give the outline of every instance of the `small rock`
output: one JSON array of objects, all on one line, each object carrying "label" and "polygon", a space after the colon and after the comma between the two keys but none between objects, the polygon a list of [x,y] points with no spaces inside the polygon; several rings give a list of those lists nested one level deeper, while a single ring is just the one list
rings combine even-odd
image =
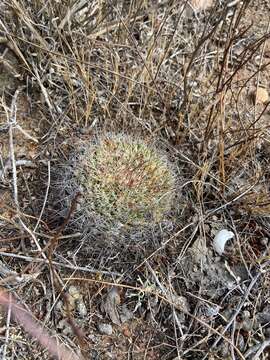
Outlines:
[{"label": "small rock", "polygon": [[100,333],[106,335],[110,335],[108,336],[112,335],[113,329],[111,325],[109,324],[103,323],[101,323],[97,325],[97,327]]},{"label": "small rock", "polygon": [[79,291],[76,286],[71,285],[68,290],[69,294],[75,299],[77,299],[81,297],[81,295]]},{"label": "small rock", "polygon": [[85,317],[87,314],[87,309],[83,299],[83,295],[80,292],[78,288],[72,285],[68,288],[67,299],[68,304],[62,304],[62,310],[60,307],[60,309],[65,316],[67,312],[68,311],[77,311],[80,317]]},{"label": "small rock", "polygon": [[67,320],[68,319],[61,319],[57,325],[57,328],[62,331],[63,334],[67,336],[69,336],[73,334],[73,331]]},{"label": "small rock", "polygon": [[120,305],[121,301],[119,293],[117,288],[111,288],[108,292],[106,297],[102,305],[102,309],[115,325],[121,325],[121,319],[120,319],[118,306]]},{"label": "small rock", "polygon": [[62,312],[63,310],[63,304],[62,300],[58,300],[58,301],[55,306],[55,310]]},{"label": "small rock", "polygon": [[128,309],[126,305],[123,305],[121,309],[120,317],[121,323],[124,323],[132,319],[134,316],[133,312],[132,312]]},{"label": "small rock", "polygon": [[251,315],[249,311],[248,310],[244,310],[242,313],[242,318],[245,319],[250,319]]},{"label": "small rock", "polygon": [[87,309],[86,306],[82,300],[83,299],[78,299],[77,304],[77,306],[76,307],[80,317],[82,317],[82,318],[86,316],[88,312],[87,313]]},{"label": "small rock", "polygon": [[[70,286],[69,290],[68,288],[67,298],[68,304],[66,304],[65,304],[63,308],[64,312],[67,312],[69,308],[69,311],[74,311],[76,306],[76,301],[78,298],[79,291],[78,290],[75,286]],[[68,309],[67,310],[67,305],[68,305]]]},{"label": "small rock", "polygon": [[260,241],[262,245],[267,246],[269,241],[269,239],[265,237],[263,237]]},{"label": "small rock", "polygon": [[269,96],[268,92],[265,88],[259,87],[258,88],[256,93],[256,90],[253,90],[251,94],[251,99],[253,104],[264,104],[268,102],[269,100]]},{"label": "small rock", "polygon": [[206,246],[205,239],[202,237],[198,237],[195,241],[191,248],[190,247],[190,251],[193,261],[197,264],[205,264],[207,260],[208,250]]},{"label": "small rock", "polygon": [[178,308],[178,310],[182,311],[186,312],[185,313],[190,311],[190,309],[188,301],[186,297],[173,294],[169,294],[168,297],[168,298],[172,304]]},{"label": "small rock", "polygon": [[220,311],[221,307],[219,305],[213,304],[212,305],[205,303],[206,304],[202,304],[200,308],[199,307],[201,313],[205,316],[209,318],[212,318],[218,315]]}]

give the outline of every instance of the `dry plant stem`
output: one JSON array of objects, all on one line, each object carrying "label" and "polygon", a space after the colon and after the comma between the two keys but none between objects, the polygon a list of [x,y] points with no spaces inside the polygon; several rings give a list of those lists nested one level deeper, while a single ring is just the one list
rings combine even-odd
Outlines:
[{"label": "dry plant stem", "polygon": [[163,301],[169,305],[174,307],[178,310],[183,312],[199,323],[207,328],[208,330],[217,335],[225,341],[230,345],[233,346],[237,354],[241,360],[246,360],[238,348],[233,344],[232,344],[231,340],[214,328],[209,325],[208,323],[194,315],[179,305],[172,302],[172,299],[168,299],[167,296],[162,295],[158,292],[152,291],[150,287],[146,289],[141,288],[125,284],[114,282],[116,283],[111,283],[107,281],[102,281],[94,279],[90,279],[74,277],[75,278],[69,277],[71,278],[64,278],[64,280],[82,281],[101,284],[111,287],[118,287],[127,289],[131,289],[140,292],[144,292],[148,294],[156,296]]},{"label": "dry plant stem", "polygon": [[230,349],[231,355],[232,360],[236,360],[235,355],[234,349],[235,343],[235,333],[236,321],[235,319],[232,325],[231,338],[232,345],[230,345]]},{"label": "dry plant stem", "polygon": [[[61,278],[59,274],[57,273],[56,269],[51,267],[51,282],[53,286],[53,289],[56,294],[56,290],[58,294],[57,299],[54,295],[53,303],[49,312],[48,311],[48,315],[50,314],[59,299],[62,299],[63,303],[64,306],[67,311],[65,316],[73,332],[73,333],[77,338],[80,350],[81,350],[81,354],[85,359],[83,352],[86,342],[85,343],[86,334],[78,327],[73,319],[72,315],[72,311],[70,309],[70,303],[65,292],[68,282],[64,283]],[[46,317],[48,318],[44,320],[44,324],[49,318],[49,316]]]},{"label": "dry plant stem", "polygon": [[[245,28],[241,33],[241,34],[235,37],[234,36],[244,11],[247,5],[243,4],[234,22],[234,19],[236,15],[237,8],[235,8],[233,16],[230,23],[230,27],[228,36],[221,65],[221,69],[219,73],[219,76],[216,91],[216,95],[220,93],[226,94],[226,89],[225,85],[229,82],[225,78],[222,82],[223,76],[223,72],[226,67],[227,59],[231,48],[236,38],[244,35],[250,27]],[[214,111],[216,107],[215,102],[211,107],[206,127],[204,134],[204,148],[207,145],[212,129],[216,117],[213,118]],[[244,64],[241,63],[238,69],[234,74],[235,76]],[[251,0],[249,0],[245,3],[247,3]],[[220,102],[220,99],[217,101]]]},{"label": "dry plant stem", "polygon": [[[74,64],[74,58],[71,57],[63,54],[56,51],[50,50],[49,49],[29,41],[19,36],[12,34],[13,38],[25,42],[41,51],[43,51],[53,57],[57,58],[61,58],[67,60],[70,64]],[[141,87],[153,92],[157,93],[157,90],[153,87],[138,81],[133,78],[121,73],[120,73],[108,68],[106,68],[106,72],[133,83],[136,85],[140,85]],[[85,61],[80,60],[79,62],[81,65],[85,65],[89,67],[89,69],[96,70],[98,70],[104,72],[104,68],[94,63],[92,63]],[[115,100],[119,102],[123,107],[126,111],[127,111],[134,117],[135,115],[127,109],[124,106],[119,100],[116,96]],[[3,27],[7,36],[9,35],[9,33],[7,29]],[[108,91],[110,93],[109,89],[104,86],[104,90]],[[141,125],[145,126],[145,125],[142,121]],[[0,24],[2,24],[1,19],[0,20]],[[28,70],[32,73],[32,72],[29,68]],[[29,66],[26,62],[28,68],[30,67]],[[105,29],[104,32],[106,32]],[[118,22],[117,25],[118,27]]]},{"label": "dry plant stem", "polygon": [[0,24],[5,33],[5,35],[8,41],[7,44],[9,47],[24,64],[28,70],[29,71],[31,72],[31,70],[26,60],[16,43],[12,38],[10,35],[8,30],[5,25],[0,18]]},{"label": "dry plant stem", "polygon": [[36,143],[40,142],[39,141],[27,132],[18,124],[16,124],[16,129],[20,131],[25,137],[32,141]]},{"label": "dry plant stem", "polygon": [[[187,0],[186,0],[180,13],[177,19],[174,31],[170,39],[167,44],[166,48],[164,51],[164,53],[157,67],[156,72],[153,79],[155,82],[157,78],[162,64],[165,59],[168,52],[170,48],[170,44],[172,43],[174,37],[177,32],[177,28],[183,14],[187,5]],[[167,14],[165,14],[163,24],[162,22],[159,32],[165,23],[166,17]],[[169,12],[169,8],[167,12],[168,14]]]},{"label": "dry plant stem", "polygon": [[[255,355],[253,355],[252,360],[260,360],[260,356],[264,351],[266,348],[270,346],[270,339],[268,339],[259,344],[258,344],[252,347],[244,354],[246,359],[249,358],[250,358],[251,355],[255,353]],[[269,355],[269,350],[268,353]]]},{"label": "dry plant stem", "polygon": [[218,128],[219,126],[219,169],[221,184],[221,189],[223,195],[225,191],[226,174],[225,173],[224,152],[225,142],[224,138],[225,118],[225,100],[226,96],[225,92],[222,92],[220,98],[220,106],[219,123]]},{"label": "dry plant stem", "polygon": [[[250,76],[245,81],[238,92],[236,102],[237,104],[239,101],[240,96],[243,90],[245,90],[247,85],[250,81],[252,79],[255,77],[256,77],[256,75],[265,70],[270,66],[270,62],[266,62],[268,63],[261,65],[261,67],[257,70]],[[264,35],[264,41],[266,41],[269,36],[266,38]]]},{"label": "dry plant stem", "polygon": [[[228,323],[215,341],[211,348],[215,348],[218,344],[221,339],[222,339],[222,335],[224,335],[232,325],[245,304],[253,288],[259,280],[262,274],[264,268],[265,268],[270,265],[270,261],[268,261],[261,265],[261,270],[257,274],[252,280],[241,301],[236,310],[231,318]],[[202,360],[206,360],[208,357],[209,353],[204,356]]]},{"label": "dry plant stem", "polygon": [[[7,349],[9,340],[10,325],[11,313],[11,305],[9,304],[7,311],[6,329],[6,331],[5,342],[3,350],[3,356],[2,360],[5,360],[6,358]],[[8,294],[9,299],[8,297],[9,303],[11,300],[11,296],[12,295]]]},{"label": "dry plant stem", "polygon": [[211,38],[211,37],[216,31],[218,27],[223,20],[226,16],[228,9],[229,8],[225,7],[215,25],[209,33],[205,35],[205,33],[206,27],[203,34],[191,56],[191,58],[186,68],[183,83],[184,81],[184,97],[183,101],[181,105],[181,109],[185,109],[186,105],[188,101],[188,76],[193,64],[195,58],[197,54],[203,45],[207,40]]},{"label": "dry plant stem", "polygon": [[[173,150],[176,151],[177,155],[178,155],[184,160],[188,163],[195,167],[197,170],[202,171],[204,171],[203,170],[202,166],[197,165],[197,164],[190,159],[190,158],[180,151],[179,151],[175,149]],[[211,177],[211,179],[216,180],[214,181],[221,185],[222,185],[222,183],[219,178],[214,175],[211,172],[207,172],[207,176]],[[229,188],[225,183],[225,188],[228,190],[230,190],[230,186]],[[213,211],[215,211],[214,209]]]},{"label": "dry plant stem", "polygon": [[221,66],[220,70],[217,84],[216,88],[216,92],[218,92],[220,88],[222,81],[223,78],[226,74],[223,73],[227,70],[227,63],[230,49],[231,49],[233,42],[235,40],[233,37],[235,30],[236,32],[236,27],[234,23],[234,19],[236,15],[236,8],[233,15],[234,16],[232,16],[228,32],[224,51],[223,56],[223,58],[221,62]]},{"label": "dry plant stem", "polygon": [[[147,261],[147,266],[153,276],[156,283],[159,287],[161,291],[161,292],[173,305],[175,296],[177,296],[173,290],[173,288],[170,282],[170,285],[169,290],[162,285],[156,273]],[[174,323],[174,327],[175,337],[177,340],[177,329],[178,329],[183,339],[184,335],[182,328],[181,323],[180,323],[177,315],[175,306],[172,306],[173,315]],[[177,351],[179,358],[180,356],[180,350],[178,347],[178,343],[177,346]]]},{"label": "dry plant stem", "polygon": [[[175,239],[183,232],[189,228],[196,224],[196,222],[192,222],[187,225],[174,234],[161,246],[156,250],[153,252],[137,266],[133,271],[134,272],[141,268],[144,264],[148,262],[148,260],[149,260],[163,249],[164,249],[166,245],[174,239]],[[123,274],[121,277],[122,277],[125,275]]]},{"label": "dry plant stem", "polygon": [[61,31],[63,29],[66,23],[70,23],[71,18],[74,14],[80,10],[86,5],[88,4],[88,0],[80,0],[80,1],[74,4],[71,8],[69,7],[65,16],[58,27]]},{"label": "dry plant stem", "polygon": [[[62,298],[65,305],[68,311],[67,314],[68,321],[75,335],[76,335],[80,345],[80,350],[81,348],[82,352],[86,345],[85,340],[85,335],[81,329],[76,325],[72,318],[71,313],[69,307],[69,302],[64,292],[63,291],[64,285],[54,266],[54,262],[52,260],[52,255],[56,248],[61,234],[65,227],[68,223],[73,212],[74,212],[77,202],[80,193],[77,193],[72,202],[67,216],[63,222],[59,229],[55,235],[51,240],[46,248],[48,248],[48,262],[50,270],[51,280],[53,286],[54,304],[56,301],[55,291],[54,288],[58,289],[58,292]],[[49,180],[48,183],[49,185]]]},{"label": "dry plant stem", "polygon": [[[16,167],[20,166],[33,167],[34,167],[34,163],[32,161],[28,160],[16,160]],[[6,172],[10,169],[12,169],[11,161],[9,159],[3,166],[3,170],[0,171],[0,178],[3,178]]]},{"label": "dry plant stem", "polygon": [[[53,266],[54,264],[52,260],[52,253],[56,248],[61,234],[65,227],[68,223],[73,212],[74,212],[77,202],[80,193],[77,193],[72,202],[67,216],[63,222],[57,233],[55,235],[51,240],[48,247],[48,262],[50,267],[51,279],[52,283],[58,291],[63,300],[64,303],[67,309],[67,318],[70,325],[74,333],[77,337],[80,347],[83,352],[86,344],[85,339],[85,335],[81,329],[76,325],[72,318],[71,311],[70,312],[69,302],[63,290],[64,285],[60,277]],[[54,301],[55,303],[55,296]]]},{"label": "dry plant stem", "polygon": [[231,222],[234,234],[236,235],[236,239],[238,244],[239,251],[241,259],[244,265],[248,275],[249,275],[250,279],[252,279],[252,276],[249,268],[244,257],[242,252],[240,240],[235,223],[230,213],[229,215]]},{"label": "dry plant stem", "polygon": [[242,193],[231,200],[217,208],[212,210],[209,210],[206,215],[206,217],[213,215],[215,213],[219,212],[221,210],[226,208],[230,205],[234,203],[250,192],[257,184],[256,182],[255,184],[254,184],[247,188],[248,189],[242,192]]},{"label": "dry plant stem", "polygon": [[82,329],[77,326],[73,319],[72,314],[70,307],[70,303],[65,293],[59,285],[60,281],[61,281],[59,277],[58,278],[58,283],[57,285],[60,295],[67,310],[67,320],[72,330],[76,337],[77,337],[82,356],[86,360],[89,358],[85,356],[89,355],[89,349],[87,354],[85,351],[87,347],[86,335],[82,330]]},{"label": "dry plant stem", "polygon": [[48,255],[49,261],[52,261],[52,254],[55,249],[57,246],[59,239],[59,238],[69,221],[71,216],[75,209],[80,193],[77,193],[72,201],[67,217],[65,219],[59,229],[55,235],[51,240],[47,247],[48,247],[49,251],[49,257]]},{"label": "dry plant stem", "polygon": [[11,0],[11,6],[16,14],[29,29],[32,33],[34,37],[35,38],[36,38],[45,49],[49,49],[49,45],[48,44],[35,28],[32,24],[34,24],[33,23],[29,17],[26,10],[15,0]]},{"label": "dry plant stem", "polygon": [[[148,66],[146,63],[146,62],[141,54],[139,49],[138,48],[137,43],[133,35],[131,34],[129,29],[119,14],[120,18],[120,20],[135,47],[137,53],[143,63],[144,67],[147,71],[147,72],[153,83],[155,90],[156,88],[157,97],[158,95],[160,99],[162,104],[165,106],[165,102],[161,95],[161,91],[160,91],[152,74],[152,73],[148,67]],[[116,8],[114,8],[117,12],[118,12]]]},{"label": "dry plant stem", "polygon": [[163,249],[164,249],[166,245],[174,239],[175,239],[183,232],[189,228],[196,224],[196,230],[195,228],[194,233],[196,232],[200,222],[201,223],[202,223],[210,216],[223,209],[227,207],[241,198],[253,188],[257,185],[255,184],[254,184],[245,191],[230,201],[223,205],[215,209],[209,211],[203,218],[199,220],[199,223],[196,222],[192,222],[187,225],[174,234],[161,246],[151,254],[136,267],[135,271],[137,270],[142,266],[149,260]]},{"label": "dry plant stem", "polygon": [[57,341],[53,338],[35,321],[33,317],[23,306],[16,303],[11,294],[6,293],[2,290],[0,293],[0,304],[9,312],[9,308],[12,316],[14,320],[18,323],[24,328],[26,332],[39,342],[50,354],[60,360],[80,360],[79,356],[67,349],[67,347],[63,345],[59,345]]},{"label": "dry plant stem", "polygon": [[[232,74],[223,84],[223,86],[224,86],[232,82],[232,81],[239,71],[242,68],[246,65],[253,59],[254,55],[258,50],[263,43],[269,38],[268,34],[262,37],[253,44],[250,45],[248,49],[247,47],[239,57],[242,55],[242,60],[241,58],[240,63],[236,68]],[[269,63],[267,63],[262,66],[260,70],[258,70],[247,80],[245,84],[253,77],[259,72],[269,66]],[[251,51],[249,55],[245,58],[245,56],[247,52],[247,49]]]},{"label": "dry plant stem", "polygon": [[[71,284],[88,290],[82,294],[96,305],[109,283],[118,282],[123,301],[134,295],[149,303],[155,329],[163,337],[155,337],[154,328],[148,340],[147,334],[139,350],[134,343],[108,345],[110,354],[121,351],[121,356],[153,358],[168,357],[201,358],[218,337],[222,339],[212,351],[210,357],[221,355],[223,344],[229,358],[235,359],[268,358],[269,342],[266,326],[250,332],[243,351],[241,344],[241,332],[235,329],[235,318],[224,335],[223,330],[237,309],[257,271],[250,263],[265,261],[261,249],[267,246],[260,238],[269,236],[267,217],[247,216],[254,200],[261,210],[269,199],[260,196],[267,186],[267,159],[262,157],[268,153],[267,104],[258,105],[255,118],[245,90],[260,78],[265,83],[269,77],[268,50],[263,43],[270,35],[261,36],[269,25],[267,14],[268,1],[244,0],[211,0],[213,12],[208,19],[211,9],[187,19],[180,18],[187,0],[137,1],[101,1],[69,0],[63,3],[56,1],[3,0],[0,5],[0,35],[5,37],[0,50],[9,46],[17,58],[13,69],[7,68],[8,73],[21,75],[19,82],[28,84],[24,90],[30,100],[31,108],[23,100],[18,107],[18,120],[23,129],[13,126],[15,163],[18,179],[17,190],[20,212],[9,207],[10,195],[6,190],[2,201],[6,203],[0,211],[0,226],[4,225],[1,246],[8,242],[9,249],[1,249],[3,264],[10,263],[22,268],[19,275],[2,269],[0,283],[10,277],[13,282],[5,284],[18,287],[24,293],[29,283],[35,292],[29,297],[35,302],[36,286],[42,286],[44,293],[51,299],[44,323],[53,330],[54,320],[50,315],[54,311],[56,303]],[[33,116],[33,126],[43,141],[38,145],[38,158],[45,167],[47,154],[53,147],[60,163],[77,144],[73,144],[72,138],[76,136],[80,142],[108,131],[119,131],[146,136],[153,140],[166,138],[165,149],[176,164],[177,189],[184,195],[174,228],[161,227],[156,237],[152,232],[153,243],[143,258],[137,254],[138,244],[126,256],[122,254],[123,264],[116,260],[115,251],[110,247],[91,253],[87,261],[84,246],[91,246],[86,236],[81,241],[73,235],[60,236],[57,229],[51,232],[44,220],[51,190],[49,168],[45,173],[44,191],[41,195],[42,208],[36,217],[28,214],[29,199],[35,207],[37,179],[31,184],[32,171],[22,171],[27,177],[25,183],[21,183],[21,166],[29,166],[15,158],[32,146],[17,150],[21,142],[36,141],[24,129],[24,114],[29,119]],[[229,224],[236,236],[233,255],[244,272],[249,271],[249,278],[243,282],[235,275],[235,262],[228,270],[237,282],[222,299],[218,290],[210,298],[216,306],[213,310],[224,309],[237,301],[228,320],[210,310],[204,318],[199,311],[205,293],[213,289],[206,265],[204,273],[206,281],[193,277],[189,294],[182,282],[185,271],[182,267],[181,260],[194,240],[198,238],[210,245],[215,218],[218,224]],[[255,297],[258,304],[252,304],[254,320],[267,293],[268,274],[263,274],[246,299],[246,305]],[[14,357],[18,356],[21,340],[13,339],[13,321],[3,335],[8,341],[6,357],[13,351]],[[16,233],[28,238],[32,245],[25,254],[12,249]],[[25,222],[39,242],[47,258],[42,257],[27,230],[22,232],[18,216]],[[191,59],[198,44],[216,25],[225,6],[229,9],[213,34],[204,42]],[[149,280],[149,273],[152,284],[138,285],[132,269],[150,254],[149,260],[142,264],[135,276]],[[194,305],[190,315],[181,311],[182,303],[174,298],[179,293]],[[66,341],[76,350],[78,342],[84,337],[73,323],[74,336],[66,337]],[[12,186],[13,164],[10,160],[0,166],[1,171],[7,163],[8,176],[4,177],[4,186]],[[97,268],[77,267],[81,259],[91,265],[100,264]],[[6,144],[9,128],[0,126]],[[78,230],[76,222],[71,221],[69,234]],[[121,267],[121,274],[100,271],[113,269]],[[153,297],[157,302],[158,315],[151,306]],[[144,320],[137,328],[144,337]],[[125,287],[120,284],[125,281],[139,288]],[[29,346],[21,356],[32,356]],[[23,198],[24,187],[28,187],[29,196]],[[45,299],[38,299],[36,305],[44,306]],[[35,162],[37,174],[44,167]],[[108,283],[95,281],[101,277],[108,279]],[[41,239],[51,244],[43,249]],[[165,108],[157,92],[157,88],[165,102]],[[98,128],[89,128],[90,123],[98,124]],[[184,97],[183,82],[185,77],[186,89]],[[217,267],[220,259],[215,257]],[[69,249],[74,245],[74,253]],[[68,237],[69,241],[59,240]]]},{"label": "dry plant stem", "polygon": [[52,105],[50,100],[49,95],[45,87],[44,87],[39,75],[38,71],[36,67],[34,67],[34,72],[37,80],[39,84],[41,90],[44,96],[46,102],[50,111],[50,112],[53,117],[53,105]]},{"label": "dry plant stem", "polygon": [[[113,277],[117,276],[121,276],[121,274],[116,272],[105,271],[93,269],[86,267],[80,267],[75,265],[71,265],[60,263],[61,262],[52,261],[51,264],[55,266],[64,268],[72,270],[85,272],[88,273],[98,274],[105,275]],[[19,255],[12,253],[4,252],[0,252],[0,256],[13,258],[17,258],[31,263],[36,263],[49,264],[49,260],[35,257],[31,257],[27,256]]]},{"label": "dry plant stem", "polygon": [[[225,174],[224,151],[225,145],[224,135],[225,127],[225,108],[226,90],[224,89],[220,92],[219,107],[220,108],[219,115],[218,129],[219,131],[219,168],[221,184],[221,190],[223,194],[225,190],[226,175]],[[231,20],[230,26],[228,32],[227,41],[224,53],[220,72],[216,91],[218,93],[220,85],[223,79],[226,75],[228,64],[228,60],[229,52],[231,48],[233,41],[233,29],[237,29],[234,25],[234,18],[236,13],[236,9]]]},{"label": "dry plant stem", "polygon": [[[59,293],[59,297],[62,298],[63,303],[67,311],[66,317],[69,324],[73,332],[77,337],[82,356],[85,360],[86,359],[83,353],[85,348],[86,348],[86,336],[84,332],[77,326],[73,319],[71,310],[70,309],[70,304],[65,292],[66,285],[63,282],[61,278],[50,262],[50,265],[51,282],[53,285],[53,290],[55,294],[55,287]],[[56,296],[54,296],[54,305],[56,302]]]},{"label": "dry plant stem", "polygon": [[33,232],[36,233],[36,231],[42,218],[43,213],[45,209],[46,204],[49,192],[50,185],[51,179],[50,165],[50,161],[49,160],[47,165],[48,171],[48,179],[47,183],[46,192],[44,198],[43,204],[39,217],[35,226]]},{"label": "dry plant stem", "polygon": [[16,103],[19,92],[17,89],[13,97],[11,107],[10,113],[10,117],[8,117],[9,133],[9,141],[11,165],[12,169],[13,185],[13,194],[14,200],[17,210],[18,214],[19,212],[18,193],[17,184],[17,180],[16,163],[14,149],[13,133],[13,129],[16,125]]},{"label": "dry plant stem", "polygon": [[16,117],[17,109],[16,102],[21,88],[18,88],[13,96],[11,105],[10,114],[8,114],[8,110],[6,109],[7,118],[7,122],[9,127],[9,145],[11,165],[12,169],[13,187],[13,192],[14,202],[16,207],[18,219],[21,226],[24,230],[28,232],[33,240],[44,259],[46,259],[46,256],[42,250],[34,234],[25,224],[21,218],[21,214],[18,199],[17,175],[16,166],[16,162],[14,149],[13,132],[14,127],[16,127],[17,123]]},{"label": "dry plant stem", "polygon": [[208,334],[200,340],[196,342],[197,343],[193,345],[188,347],[189,348],[185,350],[182,352],[182,356],[183,355],[187,354],[193,350],[194,350],[200,346],[201,344],[205,344],[209,339],[210,336]]},{"label": "dry plant stem", "polygon": [[[77,232],[73,234],[70,234],[59,236],[59,240],[61,239],[78,238],[82,236],[82,233],[78,232]],[[49,239],[53,239],[55,237],[51,236],[47,235],[48,234],[38,233],[36,231],[36,234],[42,237]]]},{"label": "dry plant stem", "polygon": [[[265,52],[266,42],[266,40],[263,44],[261,52],[259,65],[258,70],[259,70],[257,75],[256,90],[255,98],[254,111],[254,120],[256,123],[256,114],[257,98],[258,90],[260,83],[260,74],[261,74],[260,70],[262,66],[263,58]],[[266,31],[266,36],[269,32],[270,26],[270,20],[269,18]]]}]

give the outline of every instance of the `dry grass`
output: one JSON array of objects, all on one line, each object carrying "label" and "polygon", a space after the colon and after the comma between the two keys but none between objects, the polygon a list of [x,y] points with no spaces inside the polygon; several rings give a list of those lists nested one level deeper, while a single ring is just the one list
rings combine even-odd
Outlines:
[{"label": "dry grass", "polygon": [[[62,342],[84,359],[220,359],[267,359],[270,327],[267,318],[269,296],[268,285],[270,216],[269,173],[269,99],[262,102],[256,95],[259,87],[269,89],[270,78],[269,5],[267,1],[233,1],[217,0],[207,11],[194,13],[189,19],[185,1],[52,1],[3,0],[0,5],[0,137],[0,201],[1,283],[21,302],[28,305],[36,319]],[[128,237],[126,250],[102,245],[102,231],[84,234],[84,228],[72,227],[72,219],[78,199],[74,198],[69,208],[63,208],[63,192],[55,192],[55,182],[70,157],[83,141],[91,141],[109,133],[121,133],[138,138],[147,143],[155,142],[175,165],[175,175],[181,195],[181,204],[168,223],[141,235],[140,241],[134,243]],[[8,310],[1,323],[1,355],[3,359],[48,359],[49,355],[26,336],[27,328],[16,326]],[[100,306],[113,284],[119,291],[119,303],[114,304],[114,315],[126,305],[133,311],[133,318],[114,326],[112,335],[101,335],[95,327],[101,322],[113,322],[111,310],[105,313]],[[235,238],[222,259],[216,257],[210,245],[215,233],[224,226],[235,233]],[[88,313],[82,312],[79,305],[70,306],[69,287],[73,284],[80,289]]]}]

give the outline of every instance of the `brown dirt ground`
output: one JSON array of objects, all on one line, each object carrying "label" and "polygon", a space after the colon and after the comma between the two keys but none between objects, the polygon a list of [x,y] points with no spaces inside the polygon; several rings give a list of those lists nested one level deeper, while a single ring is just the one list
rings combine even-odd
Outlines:
[{"label": "brown dirt ground", "polygon": [[[254,91],[261,86],[270,93],[270,58],[269,1],[240,1],[224,15],[223,10],[230,1],[216,1],[213,6],[188,18],[180,1],[92,1],[78,8],[70,1],[50,1],[4,0],[0,6],[0,245],[0,285],[28,308],[37,322],[52,336],[84,359],[165,359],[269,359],[270,330],[269,305],[270,173],[269,169],[270,121],[269,98],[254,105]],[[180,198],[171,227],[161,225],[157,233],[147,233],[140,244],[126,239],[127,246],[100,246],[97,233],[86,234],[67,220],[68,208],[63,209],[59,198],[63,169],[80,144],[107,132],[131,134],[161,145],[177,170]],[[0,330],[0,356],[4,359],[49,359],[51,355],[29,333],[25,326],[15,321],[3,307]],[[213,236],[222,228],[228,228],[236,234],[226,247],[225,255],[219,257],[212,249]],[[105,334],[99,329],[100,323],[109,325],[109,333]],[[12,153],[17,163],[15,180],[12,165]],[[75,300],[70,294],[72,284],[78,290]],[[112,289],[117,289],[115,298],[110,298]],[[15,113],[17,123],[9,125]],[[13,100],[17,111],[11,111]],[[10,128],[14,144],[11,148]]]}]

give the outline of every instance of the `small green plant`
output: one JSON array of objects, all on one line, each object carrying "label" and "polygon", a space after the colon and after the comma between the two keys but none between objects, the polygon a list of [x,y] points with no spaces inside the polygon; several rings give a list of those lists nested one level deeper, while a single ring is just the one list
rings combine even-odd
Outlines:
[{"label": "small green plant", "polygon": [[174,190],[174,178],[173,173],[165,159],[160,156],[156,150],[148,146],[143,142],[124,136],[115,136],[101,138],[98,143],[94,145],[89,145],[78,164],[76,174],[76,181],[82,189],[83,201],[86,208],[103,219],[109,224],[116,223],[126,225],[140,225],[159,222],[170,209]]}]

